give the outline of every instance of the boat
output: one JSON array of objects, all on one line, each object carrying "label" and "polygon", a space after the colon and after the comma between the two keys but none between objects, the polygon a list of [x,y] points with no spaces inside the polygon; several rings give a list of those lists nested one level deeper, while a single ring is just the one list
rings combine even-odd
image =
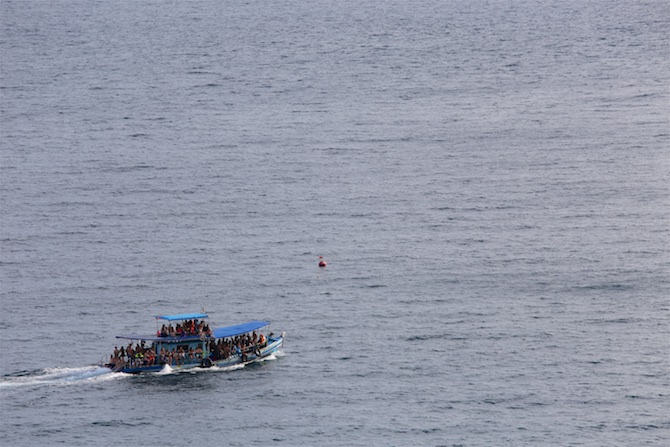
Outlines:
[{"label": "boat", "polygon": [[194,368],[227,367],[237,365],[243,365],[259,361],[277,352],[283,346],[284,333],[276,337],[269,329],[270,323],[265,321],[251,321],[237,325],[211,329],[207,320],[209,315],[203,313],[187,313],[172,315],[161,315],[155,317],[160,326],[154,334],[142,335],[119,335],[115,337],[128,342],[127,346],[116,347],[107,361],[103,361],[101,366],[109,368],[116,372],[135,374],[147,372],[158,372],[169,366],[173,370],[186,370]]}]

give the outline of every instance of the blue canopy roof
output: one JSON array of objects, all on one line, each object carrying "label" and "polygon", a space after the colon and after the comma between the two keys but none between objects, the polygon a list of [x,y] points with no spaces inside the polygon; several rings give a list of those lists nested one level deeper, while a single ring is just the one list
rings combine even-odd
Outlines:
[{"label": "blue canopy roof", "polygon": [[157,319],[161,319],[169,321],[184,320],[197,319],[208,318],[208,315],[203,313],[191,313],[187,314],[167,315],[160,316],[156,316]]},{"label": "blue canopy roof", "polygon": [[[270,326],[270,322],[260,321],[253,321],[237,325],[214,329],[213,334],[213,338],[223,338],[232,337],[254,331],[266,326]],[[116,338],[134,340],[158,341],[165,342],[178,342],[183,341],[202,340],[198,335],[189,335],[174,337],[160,337],[156,334],[148,335],[122,335],[116,336]],[[185,319],[194,318],[204,318],[202,317],[197,317],[201,314],[191,314],[196,316],[192,317],[188,317]],[[166,316],[169,317],[178,317],[176,316]],[[172,318],[176,320],[181,318]]]},{"label": "blue canopy roof", "polygon": [[213,336],[216,338],[221,338],[232,337],[253,331],[269,325],[269,322],[259,321],[253,321],[251,322],[245,323],[233,326],[218,328],[213,331]]}]

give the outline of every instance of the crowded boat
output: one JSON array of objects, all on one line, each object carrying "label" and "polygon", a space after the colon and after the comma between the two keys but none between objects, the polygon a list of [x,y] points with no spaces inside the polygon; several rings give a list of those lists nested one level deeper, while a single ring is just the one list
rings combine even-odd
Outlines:
[{"label": "crowded boat", "polygon": [[208,315],[203,313],[184,314],[155,316],[161,326],[152,335],[120,335],[115,338],[125,341],[119,347],[118,344],[103,365],[115,371],[128,373],[157,372],[168,366],[175,369],[206,368],[214,366],[229,366],[259,361],[275,352],[283,346],[284,333],[276,337],[269,329],[270,323],[263,321],[252,321],[241,324],[212,329],[207,321]]}]

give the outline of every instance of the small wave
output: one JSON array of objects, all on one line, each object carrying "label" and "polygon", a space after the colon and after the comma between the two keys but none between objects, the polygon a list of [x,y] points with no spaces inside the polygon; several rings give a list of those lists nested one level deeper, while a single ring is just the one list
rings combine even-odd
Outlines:
[{"label": "small wave", "polygon": [[462,340],[466,338],[462,337],[458,337],[448,333],[442,334],[418,334],[407,337],[405,340],[409,342],[422,342],[430,340],[444,339],[449,340]]},{"label": "small wave", "polygon": [[158,375],[166,375],[173,374],[174,372],[173,368],[169,365],[166,364],[161,370],[153,374]]},{"label": "small wave", "polygon": [[111,427],[136,427],[148,425],[152,424],[148,422],[143,422],[133,423],[127,422],[120,420],[110,420],[108,421],[95,421],[90,424],[94,426]]},{"label": "small wave", "polygon": [[279,352],[275,352],[259,360],[259,362],[271,361],[276,360],[280,357],[283,356],[283,353]]},{"label": "small wave", "polygon": [[634,287],[630,285],[615,283],[602,283],[600,284],[596,284],[580,285],[574,286],[575,289],[580,290],[600,290],[621,291],[627,291],[633,289]]},{"label": "small wave", "polygon": [[208,372],[206,373],[217,372],[228,372],[237,370],[245,368],[246,364],[241,363],[227,366],[219,366],[215,365],[211,367],[207,368],[196,367],[185,370],[176,371],[176,373],[183,373],[192,374],[201,373]]},{"label": "small wave", "polygon": [[245,368],[245,364],[234,364],[236,365],[224,366],[226,367],[219,366],[215,366],[210,369],[212,371],[218,371],[227,372]]}]

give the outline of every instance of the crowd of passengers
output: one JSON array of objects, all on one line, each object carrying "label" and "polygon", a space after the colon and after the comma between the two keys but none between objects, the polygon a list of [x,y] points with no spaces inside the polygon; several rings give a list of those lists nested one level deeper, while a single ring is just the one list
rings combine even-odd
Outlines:
[{"label": "crowd of passengers", "polygon": [[134,346],[132,342],[126,347],[116,347],[110,357],[109,363],[113,368],[130,367],[149,366],[155,364],[156,358],[155,348],[153,344],[149,347],[145,347],[145,341],[141,341]]},{"label": "crowd of passengers", "polygon": [[[191,347],[185,350],[183,346],[179,346],[172,350],[162,347],[158,354],[154,343],[148,347],[144,346],[146,342],[142,340],[134,346],[132,342],[126,347],[115,347],[114,352],[110,355],[109,364],[112,368],[117,369],[125,367],[133,368],[156,365],[182,365],[186,363],[200,363],[204,358],[203,346]],[[257,335],[254,331],[252,334],[245,334],[232,338],[228,338],[209,341],[207,345],[209,353],[208,357],[213,361],[223,360],[233,355],[239,355],[245,362],[249,353],[258,354],[260,349],[268,345],[264,334]]]},{"label": "crowd of passengers", "polygon": [[209,326],[203,320],[199,322],[196,318],[193,320],[187,320],[182,323],[184,324],[178,324],[173,328],[170,322],[167,326],[163,325],[157,333],[157,337],[179,337],[192,335],[196,335],[202,337],[212,337],[212,332]]},{"label": "crowd of passengers", "polygon": [[230,338],[215,340],[210,341],[208,345],[211,359],[215,361],[219,360],[226,359],[232,355],[237,355],[241,356],[243,361],[246,360],[247,354],[252,353],[258,354],[259,350],[267,345],[267,340],[263,334],[257,335],[255,331],[251,335],[247,334]]}]

